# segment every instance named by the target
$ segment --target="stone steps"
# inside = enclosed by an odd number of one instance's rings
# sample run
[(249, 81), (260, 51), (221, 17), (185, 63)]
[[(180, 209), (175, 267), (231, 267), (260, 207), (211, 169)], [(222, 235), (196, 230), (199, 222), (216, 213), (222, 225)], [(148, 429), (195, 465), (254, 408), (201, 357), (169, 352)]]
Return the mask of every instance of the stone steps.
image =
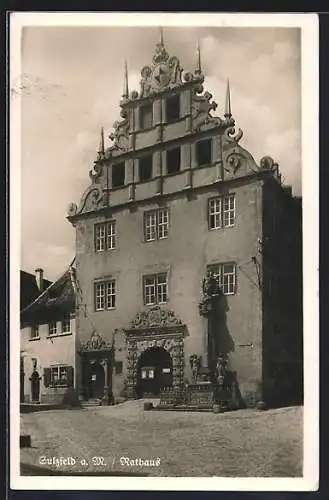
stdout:
[(91, 399), (93, 400), (81, 401), (81, 403), (80, 403), (82, 408), (89, 407), (101, 406), (101, 401), (98, 399)]

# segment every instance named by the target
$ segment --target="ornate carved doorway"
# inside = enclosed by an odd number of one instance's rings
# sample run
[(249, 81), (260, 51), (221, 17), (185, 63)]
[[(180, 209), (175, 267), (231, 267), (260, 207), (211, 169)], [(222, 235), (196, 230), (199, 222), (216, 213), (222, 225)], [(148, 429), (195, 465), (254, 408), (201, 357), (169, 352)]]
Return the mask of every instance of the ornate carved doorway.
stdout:
[(151, 347), (143, 352), (138, 359), (137, 368), (137, 378), (136, 393), (137, 397), (142, 397), (146, 395), (152, 395), (157, 396), (164, 387), (172, 386), (173, 382), (173, 365), (171, 355), (162, 347)]
[(104, 340), (99, 333), (93, 331), (89, 339), (85, 343), (81, 343), (80, 348), (80, 353), (82, 357), (82, 385), (79, 389), (80, 395), (83, 399), (100, 399), (104, 405), (110, 404), (113, 400), (112, 389), (112, 362), (113, 348), (112, 343)]
[[(141, 390), (146, 389), (147, 386), (157, 393), (166, 383), (166, 379), (165, 375), (167, 375), (167, 382), (178, 390), (183, 386), (185, 365), (184, 352), (184, 338), (187, 332), (186, 326), (181, 321), (172, 311), (156, 306), (149, 309), (139, 312), (131, 323), (129, 328), (125, 330), (127, 342), (127, 390), (129, 398), (134, 398), (140, 395)], [(148, 380), (148, 383), (141, 384), (142, 380), (142, 367), (147, 368), (145, 376)], [(172, 370), (168, 373), (168, 368)], [(161, 370), (165, 369), (165, 373)], [(160, 370), (162, 373), (160, 377)]]

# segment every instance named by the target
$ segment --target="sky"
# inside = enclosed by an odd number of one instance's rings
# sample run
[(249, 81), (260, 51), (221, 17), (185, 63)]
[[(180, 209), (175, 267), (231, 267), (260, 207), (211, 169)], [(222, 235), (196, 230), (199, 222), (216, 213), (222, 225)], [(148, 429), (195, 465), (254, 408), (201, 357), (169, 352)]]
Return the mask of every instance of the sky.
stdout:
[[(101, 126), (105, 128), (106, 137), (111, 133), (114, 122), (119, 119), (119, 103), (122, 92), (125, 59), (128, 64), (129, 90), (139, 90), (140, 72), (143, 66), (150, 64), (159, 38), (159, 27), (25, 27), (22, 31), (21, 49), (22, 61), (22, 79), (13, 86), (21, 96), (22, 137), (21, 142), (21, 207), (22, 211), (21, 234), (21, 269), (33, 273), (36, 268), (43, 267), (46, 278), (54, 280), (64, 272), (75, 255), (75, 231), (66, 218), (68, 205), (72, 202), (78, 203), (85, 189), (90, 185), (89, 172), (96, 157)], [(173, 28), (163, 28), (164, 41), (169, 54), (177, 56), (185, 72), (195, 68), (197, 40), (200, 44), (202, 67), (205, 78), (204, 89), (210, 91), (219, 108), (212, 115), (223, 116), (224, 110), (226, 79), (230, 78), (232, 114), (244, 134), (240, 144), (250, 152), (258, 163), (263, 155), (270, 155), (278, 162), (285, 183), (292, 185), (294, 194), (301, 195), (301, 115), (300, 28), (249, 28), (195, 27)], [(107, 140), (106, 147), (112, 143)]]

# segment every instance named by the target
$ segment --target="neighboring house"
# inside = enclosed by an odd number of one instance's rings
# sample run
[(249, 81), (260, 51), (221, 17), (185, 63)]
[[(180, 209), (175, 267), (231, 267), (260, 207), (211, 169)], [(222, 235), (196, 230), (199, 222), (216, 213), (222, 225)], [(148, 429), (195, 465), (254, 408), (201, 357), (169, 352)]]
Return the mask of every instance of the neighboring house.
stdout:
[[(215, 118), (211, 113), (217, 106), (210, 93), (203, 89), (204, 78), (199, 53), (194, 70), (183, 75), (178, 58), (169, 56), (162, 40), (158, 44), (151, 64), (142, 68), (140, 92), (128, 90), (128, 78), (126, 70), (123, 97), (120, 103), (122, 121), (115, 123), (112, 147), (106, 149), (102, 130), (98, 157), (90, 174), (91, 184), (82, 197), (79, 205), (70, 204), (68, 219), (76, 229), (76, 276), (79, 289), (77, 315), (79, 341), (76, 374), (78, 391), (84, 398), (116, 396), (127, 393), (128, 397), (136, 397), (145, 391), (157, 394), (163, 386), (172, 386), (178, 390), (192, 378), (190, 361), (194, 355), (201, 359), (202, 368), (209, 368), (211, 359), (222, 353), (229, 356), (229, 369), (236, 374), (239, 390), (246, 405), (253, 406), (259, 401), (292, 400), (302, 393), (302, 319), (301, 200), (293, 197), (290, 188), (283, 187), (278, 165), (269, 157), (263, 157), (258, 165), (251, 154), (239, 145), (243, 132), (236, 128), (232, 115), (230, 90), (228, 84), (224, 116)], [(202, 284), (208, 270), (214, 273), (224, 295), (225, 307), (220, 318), (217, 351), (212, 353), (208, 341), (208, 323), (199, 311)], [(48, 348), (47, 331), (39, 334), (45, 338), (29, 344), (44, 342), (50, 355), (45, 366), (49, 367), (56, 351)], [(290, 376), (294, 386), (287, 389)]]
[[(22, 309), (20, 314), (21, 326), (21, 402), (50, 403), (61, 403), (68, 387), (75, 387), (75, 354), (76, 350), (75, 299), (74, 281), (75, 277), (75, 270), (72, 266), (57, 280), (46, 288), (29, 304)], [(29, 273), (23, 273), (23, 277)]]
[(32, 274), (24, 271), (20, 271), (20, 310), (22, 310), (34, 301), (37, 297), (43, 291), (51, 285), (51, 281), (47, 280), (43, 278), (43, 269), (36, 269), (35, 274)]

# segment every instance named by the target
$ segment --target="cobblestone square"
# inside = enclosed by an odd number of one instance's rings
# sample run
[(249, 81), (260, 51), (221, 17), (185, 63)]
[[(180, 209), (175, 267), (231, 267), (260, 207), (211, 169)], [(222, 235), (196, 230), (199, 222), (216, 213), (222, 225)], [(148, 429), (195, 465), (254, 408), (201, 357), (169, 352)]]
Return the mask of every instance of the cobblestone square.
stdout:
[[(234, 477), (302, 477), (302, 407), (292, 407), (265, 411), (243, 410), (221, 414), (165, 411), (144, 411), (142, 401), (134, 401), (110, 407), (93, 407), (76, 410), (54, 410), (21, 414), (21, 433), (31, 434), (32, 448), (21, 449), (21, 463), (69, 473), (79, 472), (92, 473), (124, 473), (174, 477), (211, 476)], [(58, 463), (72, 457), (64, 463)]]

